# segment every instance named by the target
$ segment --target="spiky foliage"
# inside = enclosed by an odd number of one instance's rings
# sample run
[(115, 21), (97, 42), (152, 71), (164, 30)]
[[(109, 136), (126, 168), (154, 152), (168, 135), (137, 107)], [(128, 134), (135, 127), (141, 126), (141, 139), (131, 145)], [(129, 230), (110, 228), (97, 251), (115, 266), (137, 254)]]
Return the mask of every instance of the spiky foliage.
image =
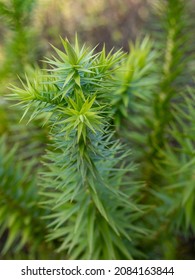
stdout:
[(104, 49), (98, 54), (84, 46), (80, 47), (76, 36), (74, 46), (70, 44), (68, 40), (62, 40), (65, 52), (55, 49), (59, 57), (46, 60), (51, 67), (46, 74), (45, 70), (32, 82), (27, 78), (23, 89), (13, 87), (13, 97), (20, 99), (25, 111), (24, 116), (32, 107), (34, 111), (29, 118), (32, 119), (43, 112), (47, 112), (51, 132), (52, 144), (44, 159), (45, 170), (40, 176), (43, 200), (42, 205), (51, 212), (45, 218), (50, 220), (48, 239), (61, 241), (58, 250), (67, 252), (69, 258), (100, 259), (108, 259), (131, 258), (137, 255), (136, 243), (140, 236), (148, 232), (135, 224), (136, 220), (143, 215), (143, 206), (139, 205), (139, 191), (140, 187), (129, 179), (134, 168), (129, 161), (129, 152), (124, 152), (124, 147), (112, 139), (112, 133), (108, 125), (109, 117), (109, 110), (108, 102), (117, 83), (113, 79), (113, 74), (124, 55), (121, 51), (106, 54)]
[(0, 245), (1, 255), (6, 258), (8, 253), (8, 257), (13, 257), (16, 255), (22, 256), (22, 252), (26, 251), (30, 258), (40, 257), (41, 250), (45, 257), (44, 251), (46, 248), (46, 244), (44, 247), (44, 236), (45, 228), (39, 218), (44, 212), (38, 207), (39, 199), (37, 191), (37, 186), (36, 182), (37, 178), (32, 172), (35, 163), (32, 159), (26, 166), (26, 159), (18, 155), (18, 147), (14, 146), (12, 149), (8, 149), (8, 140), (5, 136), (0, 138), (0, 195), (1, 199), (0, 210), (0, 234), (1, 240)]
[[(58, 252), (62, 252), (63, 257), (73, 258), (106, 259), (139, 257), (137, 248), (142, 248), (148, 258), (184, 258), (182, 243), (184, 239), (190, 241), (195, 236), (194, 212), (194, 92), (190, 69), (193, 65), (192, 52), (188, 38), (188, 20), (186, 16), (186, 1), (180, 0), (154, 1), (160, 17), (157, 33), (159, 37), (153, 42), (147, 37), (130, 45), (130, 53), (126, 55), (120, 51), (106, 55), (105, 49), (98, 53), (84, 46), (80, 47), (76, 38), (74, 46), (67, 41), (62, 40), (64, 51), (56, 50), (58, 57), (46, 58), (46, 63), (50, 64), (48, 70), (38, 70), (26, 77), (26, 82), (22, 80), (23, 88), (12, 87), (14, 94), (10, 97), (17, 99), (24, 110), (23, 118), (29, 115), (29, 120), (44, 118), (49, 125), (51, 143), (43, 159), (44, 168), (39, 177), (43, 209), (48, 213), (43, 218), (49, 225), (47, 238), (48, 242), (55, 242)], [(153, 211), (142, 219), (144, 207), (139, 204), (153, 204)], [(135, 172), (127, 146), (131, 146), (135, 160), (140, 166)], [(140, 178), (147, 184), (145, 189), (134, 183), (134, 178)], [(147, 233), (142, 224), (154, 231), (140, 240), (141, 235)], [(126, 147), (115, 141), (116, 137), (120, 137), (127, 145)], [(118, 133), (113, 133), (109, 123), (115, 124)]]
[(161, 77), (160, 78), (159, 91), (155, 98), (154, 102), (155, 106), (154, 110), (156, 123), (150, 136), (150, 140), (153, 147), (149, 155), (154, 159), (158, 157), (158, 150), (164, 146), (167, 142), (167, 134), (166, 130), (172, 118), (172, 104), (177, 103), (178, 91), (183, 89), (189, 79), (185, 76), (189, 74), (187, 68), (187, 51), (189, 51), (188, 47), (187, 26), (188, 22), (185, 17), (185, 3), (181, 0), (170, 0), (163, 2), (156, 2), (156, 5), (161, 17), (163, 35), (161, 39), (159, 38), (157, 45), (161, 50), (163, 65), (159, 68)]
[(17, 115), (17, 110), (14, 111), (9, 108), (10, 104), (5, 100), (4, 96), (7, 92), (7, 88), (10, 82), (16, 81), (16, 75), (23, 72), (27, 65), (26, 64), (31, 62), (35, 57), (35, 51), (34, 42), (35, 37), (30, 26), (32, 17), (33, 7), (36, 1), (23, 0), (25, 1), (17, 0), (10, 0), (6, 1), (2, 0), (0, 3), (0, 22), (3, 27), (1, 36), (2, 40), (1, 41), (2, 47), (1, 49), (3, 58), (0, 67), (0, 81), (1, 85), (0, 90), (0, 112), (2, 119), (0, 126), (0, 133), (9, 132), (12, 130), (12, 126), (15, 129), (18, 123)]
[(5, 24), (6, 31), (6, 35), (4, 38), (4, 62), (0, 70), (1, 76), (5, 78), (12, 73), (16, 72), (23, 71), (25, 64), (31, 62), (35, 55), (35, 50), (34, 39), (33, 41), (34, 35), (31, 26), (31, 20), (33, 7), (35, 3), (35, 0), (31, 1), (32, 0), (10, 0), (6, 1), (2, 0), (0, 3), (0, 17), (4, 26)]
[[(11, 108), (11, 101), (6, 100), (5, 96), (8, 92), (7, 88), (10, 83), (16, 80), (17, 74), (21, 73), (25, 70), (30, 73), (32, 72), (28, 64), (32, 62), (35, 57), (35, 46), (33, 42), (35, 42), (35, 37), (30, 25), (31, 23), (35, 1), (23, 0), (25, 1), (17, 0), (10, 0), (6, 1), (2, 0), (0, 3), (0, 19), (3, 26), (4, 36), (2, 36), (3, 52), (3, 62), (0, 68), (0, 80), (1, 84), (0, 91), (0, 117), (1, 115), (0, 132), (1, 135), (5, 133), (9, 136), (9, 144), (12, 145), (18, 141), (20, 144), (20, 152), (25, 153), (26, 147), (30, 142), (32, 153), (37, 154), (36, 148), (39, 150), (38, 155), (40, 152), (39, 148), (44, 142), (46, 133), (41, 131), (38, 127), (38, 122), (33, 122), (28, 129), (24, 123), (19, 124), (20, 114), (20, 110), (17, 108)], [(35, 148), (34, 152), (32, 149), (33, 145)]]
[[(41, 165), (35, 161), (42, 153), (47, 133), (47, 129), (40, 129), (40, 119), (32, 123), (28, 128), (24, 122), (19, 123), (20, 116), (20, 108), (10, 108), (10, 103), (5, 97), (9, 83), (15, 81), (17, 73), (24, 71), (27, 67), (26, 63), (32, 62), (34, 55), (34, 34), (30, 26), (32, 16), (34, 1), (24, 0), (10, 0), (6, 1), (2, 0), (0, 3), (0, 19), (3, 32), (1, 39), (3, 55), (3, 62), (0, 67), (0, 81), (1, 85), (0, 90), (0, 135), (6, 134), (6, 149), (2, 142), (1, 158), (5, 157), (1, 162), (3, 165), (1, 169), (2, 174), (0, 186), (1, 190), (0, 195), (0, 204), (5, 209), (1, 214), (0, 228), (1, 234), (0, 236), (1, 258), (47, 258), (44, 252), (45, 247), (40, 245), (43, 243), (42, 232), (42, 228), (33, 223), (35, 216), (39, 226), (43, 225), (37, 219), (41, 212), (37, 207), (38, 203), (37, 187), (35, 183), (35, 178), (30, 175), (36, 172), (36, 168)], [(17, 144), (18, 147), (15, 155), (10, 154), (10, 159), (6, 157), (9, 150)], [(32, 156), (35, 158), (31, 163)]]
[[(186, 1), (178, 0), (166, 1), (163, 5), (159, 2), (157, 7), (160, 13), (163, 26), (165, 40), (159, 40), (164, 48), (162, 55), (164, 63), (161, 73), (160, 88), (160, 94), (154, 99), (155, 105), (155, 120), (158, 120), (158, 126), (154, 127), (149, 139), (153, 146), (148, 156), (152, 158), (155, 172), (161, 177), (153, 179), (154, 185), (158, 186), (161, 178), (161, 184), (162, 188), (157, 187), (155, 194), (162, 200), (165, 216), (165, 224), (167, 229), (170, 230), (170, 235), (184, 236), (194, 234), (194, 197), (193, 192), (194, 188), (193, 177), (193, 172), (194, 128), (194, 118), (193, 107), (194, 98), (192, 89), (186, 89), (193, 83), (189, 65), (193, 56), (190, 43), (191, 39), (188, 31), (190, 30), (189, 21), (186, 14), (187, 6)], [(147, 176), (152, 179), (150, 170)], [(167, 11), (165, 16), (164, 11)]]
[[(138, 175), (145, 180), (152, 195), (144, 197), (144, 201), (150, 201), (150, 203), (158, 205), (156, 212), (156, 224), (153, 215), (149, 217), (150, 225), (157, 229), (156, 233), (153, 236), (152, 243), (156, 240), (169, 244), (165, 249), (160, 248), (165, 251), (164, 257), (175, 257), (176, 247), (174, 254), (170, 253), (173, 248), (169, 249), (170, 242), (174, 242), (175, 236), (180, 237), (184, 235), (191, 235), (194, 230), (194, 178), (193, 164), (194, 146), (194, 122), (193, 89), (187, 90), (186, 87), (192, 83), (189, 64), (193, 56), (190, 44), (189, 31), (189, 21), (186, 14), (186, 2), (179, 0), (169, 0), (165, 1), (155, 1), (156, 8), (160, 17), (159, 23), (157, 31), (158, 38), (153, 46), (155, 53), (151, 48), (150, 42), (146, 43), (146, 39), (141, 43), (136, 45), (132, 50), (128, 56), (133, 66), (141, 57), (145, 57), (142, 67), (136, 66), (138, 79), (132, 78), (134, 71), (128, 61), (122, 64), (127, 70), (122, 80), (123, 84), (119, 86), (117, 92), (118, 100), (121, 100), (120, 107), (116, 107), (115, 111), (125, 112), (119, 115), (122, 127), (119, 127), (119, 132), (124, 139), (130, 139), (130, 145), (134, 146), (136, 160), (141, 163)], [(137, 49), (137, 55), (132, 56), (135, 53), (134, 48)], [(162, 234), (163, 231), (167, 233)], [(141, 47), (145, 44), (144, 48)]]
[[(146, 149), (147, 135), (151, 131), (150, 124), (155, 116), (151, 109), (151, 104), (153, 101), (154, 90), (157, 86), (159, 79), (157, 72), (156, 60), (158, 56), (156, 50), (154, 50), (153, 44), (149, 37), (146, 37), (142, 40), (137, 40), (135, 44), (129, 43), (130, 51), (125, 60), (121, 63), (120, 67), (116, 72), (116, 78), (119, 82), (113, 96), (112, 102), (113, 106), (113, 115), (115, 124), (118, 128), (119, 135), (128, 141), (130, 144), (135, 146), (134, 152), (139, 162), (143, 160), (144, 149)], [(147, 132), (143, 135), (143, 131)]]

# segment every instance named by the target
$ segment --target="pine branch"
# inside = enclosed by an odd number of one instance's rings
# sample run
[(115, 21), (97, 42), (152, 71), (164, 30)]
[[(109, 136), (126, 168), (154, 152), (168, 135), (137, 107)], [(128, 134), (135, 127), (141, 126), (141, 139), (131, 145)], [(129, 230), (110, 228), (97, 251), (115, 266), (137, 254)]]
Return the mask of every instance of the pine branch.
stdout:
[[(19, 98), (29, 109), (32, 105), (31, 100), (36, 99), (34, 111), (30, 116), (30, 120), (44, 110), (49, 112), (49, 124), (51, 128), (51, 137), (53, 142), (44, 159), (45, 170), (41, 175), (41, 182), (43, 201), (42, 206), (51, 211), (45, 218), (50, 220), (50, 229), (49, 240), (60, 240), (61, 244), (58, 250), (67, 252), (70, 258), (105, 259), (131, 258), (137, 254), (137, 250), (132, 241), (149, 232), (138, 226), (136, 221), (144, 214), (144, 208), (135, 197), (139, 192), (139, 188), (136, 183), (130, 183), (127, 176), (132, 172), (133, 168), (127, 159), (129, 155), (120, 144), (112, 140), (112, 133), (108, 125), (109, 117), (108, 102), (113, 89), (116, 84), (112, 73), (117, 69), (119, 61), (124, 57), (121, 52), (105, 54), (105, 48), (100, 53), (94, 54), (94, 50), (90, 51), (84, 47), (80, 47), (76, 37), (74, 47), (67, 40), (63, 42), (65, 53), (55, 49), (61, 60), (55, 58), (47, 60), (49, 64), (53, 66), (48, 75), (50, 77), (47, 81), (35, 82), (39, 89), (34, 89), (31, 83), (24, 84), (24, 90), (13, 87), (15, 98)], [(52, 95), (46, 90), (42, 90), (42, 84), (47, 85), (47, 89), (51, 86), (57, 88), (56, 92)], [(44, 100), (52, 96), (50, 102), (54, 102), (53, 106), (49, 106)], [(55, 99), (60, 100), (57, 105)]]
[[(154, 100), (154, 114), (155, 122), (149, 140), (151, 143), (152, 148), (148, 156), (151, 158), (158, 158), (158, 149), (161, 149), (167, 141), (167, 136), (166, 129), (172, 119), (172, 104), (176, 102), (178, 91), (182, 89), (186, 84), (181, 84), (183, 74), (184, 76), (187, 70), (187, 61), (186, 57), (188, 44), (188, 38), (186, 14), (184, 1), (180, 0), (169, 0), (164, 2), (160, 1), (156, 5), (159, 11), (163, 28), (162, 38), (158, 41), (162, 56), (163, 66), (160, 64), (161, 76), (159, 87), (159, 91)], [(187, 79), (183, 79), (186, 83)]]

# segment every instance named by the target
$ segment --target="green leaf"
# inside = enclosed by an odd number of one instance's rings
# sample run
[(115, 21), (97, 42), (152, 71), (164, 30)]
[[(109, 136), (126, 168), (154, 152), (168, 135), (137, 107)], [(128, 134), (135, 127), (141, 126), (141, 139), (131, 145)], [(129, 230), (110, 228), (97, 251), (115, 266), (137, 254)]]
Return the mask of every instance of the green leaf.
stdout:
[(96, 215), (95, 210), (93, 205), (90, 205), (88, 208), (88, 215), (87, 232), (87, 236), (89, 247), (89, 255), (91, 256), (93, 255), (94, 247), (94, 237), (95, 225), (95, 221)]

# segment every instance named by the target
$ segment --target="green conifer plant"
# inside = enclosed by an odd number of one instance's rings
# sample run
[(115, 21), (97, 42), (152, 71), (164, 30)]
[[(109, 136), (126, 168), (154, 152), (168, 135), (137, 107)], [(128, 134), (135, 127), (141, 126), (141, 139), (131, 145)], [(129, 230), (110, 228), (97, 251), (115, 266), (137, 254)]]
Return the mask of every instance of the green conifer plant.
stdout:
[(149, 232), (136, 223), (143, 215), (145, 206), (140, 205), (139, 200), (140, 185), (128, 178), (134, 170), (134, 166), (129, 159), (130, 154), (113, 136), (113, 132), (109, 124), (110, 120), (110, 108), (109, 103), (112, 98), (112, 94), (118, 82), (112, 77), (120, 62), (126, 56), (121, 51), (106, 53), (104, 48), (98, 53), (84, 46), (80, 47), (76, 36), (74, 45), (70, 44), (68, 40), (62, 40), (65, 53), (55, 48), (58, 58), (46, 59), (50, 67), (47, 71), (43, 70), (32, 82), (26, 77), (26, 85), (22, 81), (23, 89), (13, 86), (13, 92), (12, 98), (20, 99), (20, 104), (25, 108), (24, 116), (30, 111), (30, 121), (41, 114), (47, 113), (47, 122), (51, 129), (50, 134), (52, 142), (45, 155), (43, 161), (45, 167), (40, 176), (40, 182), (42, 201), (41, 205), (47, 213), (43, 219), (49, 220), (49, 229), (48, 240), (55, 240), (59, 243), (58, 252), (64, 251), (70, 259), (110, 259), (131, 258), (140, 255), (135, 245), (141, 236)]
[[(186, 258), (183, 247), (184, 242), (190, 242), (195, 236), (194, 213), (195, 209), (194, 184), (194, 116), (194, 87), (192, 66), (194, 57), (189, 38), (189, 21), (186, 11), (186, 2), (181, 0), (154, 1), (160, 17), (157, 29), (158, 39), (151, 40), (148, 36), (130, 45), (130, 51), (127, 55), (121, 51), (106, 53), (105, 48), (98, 52), (85, 46), (80, 46), (76, 36), (74, 46), (67, 40), (62, 40), (64, 51), (54, 48), (58, 57), (46, 58), (47, 69), (38, 70), (26, 76), (26, 80), (21, 79), (22, 87), (12, 86), (13, 93), (9, 98), (16, 99), (24, 111), (23, 119), (42, 120), (49, 126), (48, 148), (41, 160), (42, 168), (39, 161), (38, 196), (42, 213), (39, 218), (43, 219), (44, 236), (48, 243), (56, 248), (58, 258), (81, 259), (113, 259), (134, 258), (171, 259)], [(133, 164), (129, 148), (131, 148), (137, 167)], [(144, 181), (145, 187), (141, 187), (139, 180)], [(148, 204), (153, 206), (148, 209)]]
[(155, 14), (159, 17), (156, 22), (153, 42), (146, 37), (142, 42), (137, 41), (136, 46), (130, 46), (130, 52), (127, 60), (120, 63), (125, 75), (121, 75), (122, 71), (116, 72), (117, 77), (120, 77), (121, 81), (115, 94), (113, 103), (115, 104), (113, 111), (117, 113), (118, 131), (121, 138), (131, 146), (135, 156), (135, 161), (140, 163), (139, 169), (135, 176), (142, 178), (146, 184), (148, 192), (145, 193), (143, 202), (156, 205), (156, 210), (152, 215), (148, 215), (149, 226), (155, 230), (148, 247), (144, 244), (147, 251), (154, 245), (154, 252), (162, 258), (180, 258), (178, 247), (181, 240), (191, 238), (195, 235), (194, 226), (194, 152), (194, 87), (192, 63), (194, 59), (194, 52), (190, 30), (192, 29), (190, 20), (187, 13), (188, 3), (182, 0), (167, 0), (165, 1), (155, 1)]

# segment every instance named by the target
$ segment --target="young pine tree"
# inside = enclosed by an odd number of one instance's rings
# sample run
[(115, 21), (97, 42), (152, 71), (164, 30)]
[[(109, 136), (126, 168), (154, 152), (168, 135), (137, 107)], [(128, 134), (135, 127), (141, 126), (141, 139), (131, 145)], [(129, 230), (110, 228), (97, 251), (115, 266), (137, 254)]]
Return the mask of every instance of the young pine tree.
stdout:
[(118, 141), (114, 140), (112, 129), (109, 125), (110, 117), (110, 102), (118, 81), (114, 81), (113, 74), (117, 68), (119, 62), (126, 56), (120, 51), (106, 54), (105, 49), (98, 53), (83, 46), (81, 48), (76, 37), (74, 46), (70, 44), (68, 40), (62, 40), (65, 52), (55, 49), (59, 57), (45, 60), (51, 66), (47, 71), (43, 70), (32, 82), (26, 77), (26, 84), (23, 83), (23, 89), (13, 86), (13, 97), (19, 99), (25, 110), (24, 116), (30, 112), (30, 120), (43, 113), (47, 115), (47, 120), (50, 130), (51, 143), (43, 160), (44, 170), (40, 175), (40, 182), (42, 205), (47, 213), (44, 218), (49, 220), (49, 229), (48, 240), (55, 240), (58, 244), (58, 252), (65, 252), (68, 258), (75, 259), (118, 259), (138, 257), (140, 253), (137, 249), (137, 243), (140, 237), (149, 232), (139, 226), (139, 218), (143, 216), (144, 207), (139, 204), (140, 196), (140, 186), (131, 180), (131, 175), (134, 170), (134, 166), (129, 159), (129, 152)]

